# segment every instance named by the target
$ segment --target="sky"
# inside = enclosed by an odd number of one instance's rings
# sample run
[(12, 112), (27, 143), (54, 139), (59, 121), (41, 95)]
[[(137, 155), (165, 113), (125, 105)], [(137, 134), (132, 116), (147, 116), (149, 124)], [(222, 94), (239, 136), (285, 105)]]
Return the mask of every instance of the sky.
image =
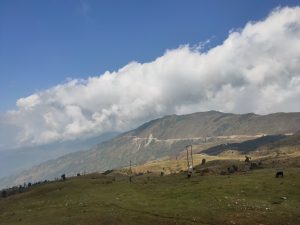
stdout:
[(15, 108), (16, 100), (20, 98), (64, 82), (69, 78), (85, 78), (99, 75), (106, 71), (112, 71), (117, 70), (132, 61), (149, 62), (161, 55), (168, 49), (173, 49), (184, 44), (194, 45), (211, 39), (210, 47), (220, 43), (226, 38), (230, 30), (243, 27), (249, 20), (258, 20), (266, 16), (274, 7), (287, 5), (292, 6), (296, 5), (298, 1), (255, 0), (251, 1), (237, 1), (233, 0), (221, 1), (182, 1), (171, 0), (161, 1), (157, 0), (149, 1), (132, 0), (124, 1), (60, 0), (34, 1), (0, 0), (0, 7), (0, 113)]
[(281, 111), (300, 111), (300, 16), (299, 1), (230, 1), (98, 1), (86, 0), (10, 1), (0, 0), (0, 150), (9, 146), (28, 145), (36, 145), (98, 135), (113, 131), (126, 131), (152, 119), (169, 114), (182, 114), (210, 110), (239, 113), (253, 112), (263, 114)]

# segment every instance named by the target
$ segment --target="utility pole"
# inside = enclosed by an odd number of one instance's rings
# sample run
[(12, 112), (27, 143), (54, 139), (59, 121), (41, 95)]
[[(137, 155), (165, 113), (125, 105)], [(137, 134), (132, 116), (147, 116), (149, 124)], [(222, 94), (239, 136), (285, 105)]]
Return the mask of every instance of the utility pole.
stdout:
[(188, 174), (188, 178), (190, 178), (192, 176), (193, 172), (193, 156), (192, 145), (188, 145), (186, 146), (187, 158), (187, 164)]
[(132, 161), (130, 159), (130, 174), (132, 174)]
[(178, 157), (176, 154), (176, 164), (177, 162), (176, 169), (176, 173), (179, 173), (180, 171), (180, 167), (178, 159)]

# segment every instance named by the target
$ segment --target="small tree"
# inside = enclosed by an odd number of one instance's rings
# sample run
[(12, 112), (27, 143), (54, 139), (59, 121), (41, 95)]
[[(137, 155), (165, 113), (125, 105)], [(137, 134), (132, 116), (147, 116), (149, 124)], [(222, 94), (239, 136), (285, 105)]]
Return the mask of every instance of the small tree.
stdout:
[(252, 157), (246, 156), (245, 157), (245, 162), (248, 163), (250, 162), (251, 158)]
[(203, 160), (202, 158), (202, 161), (201, 165), (205, 165), (206, 161), (205, 157)]
[(19, 185), (18, 189), (19, 193), (22, 193), (24, 189), (22, 186), (23, 185)]

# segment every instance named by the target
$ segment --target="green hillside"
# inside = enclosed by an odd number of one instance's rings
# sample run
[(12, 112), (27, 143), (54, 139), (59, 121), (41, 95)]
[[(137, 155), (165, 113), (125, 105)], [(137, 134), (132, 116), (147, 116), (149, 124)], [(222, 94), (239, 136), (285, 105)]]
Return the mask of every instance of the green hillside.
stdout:
[(7, 225), (91, 225), (126, 224), (130, 225), (151, 224), (249, 224), (265, 224), (279, 225), (286, 224), (295, 225), (300, 224), (300, 168), (285, 169), (285, 178), (274, 178), (274, 169), (264, 169), (230, 175), (222, 175), (201, 176), (197, 174), (188, 180), (185, 174), (180, 174), (160, 177), (152, 174), (147, 174), (140, 176), (135, 176), (130, 184), (128, 177), (116, 174), (105, 175), (99, 174), (94, 174), (68, 179), (65, 183), (61, 181), (43, 184), (23, 193), (0, 199), (0, 224)]

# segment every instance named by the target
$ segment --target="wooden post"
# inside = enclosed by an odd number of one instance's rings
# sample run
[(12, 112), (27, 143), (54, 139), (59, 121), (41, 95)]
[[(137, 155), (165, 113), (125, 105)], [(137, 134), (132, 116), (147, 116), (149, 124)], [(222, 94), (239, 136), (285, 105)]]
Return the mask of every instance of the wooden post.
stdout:
[(130, 163), (129, 176), (129, 182), (132, 182), (132, 168), (131, 161), (130, 159)]

